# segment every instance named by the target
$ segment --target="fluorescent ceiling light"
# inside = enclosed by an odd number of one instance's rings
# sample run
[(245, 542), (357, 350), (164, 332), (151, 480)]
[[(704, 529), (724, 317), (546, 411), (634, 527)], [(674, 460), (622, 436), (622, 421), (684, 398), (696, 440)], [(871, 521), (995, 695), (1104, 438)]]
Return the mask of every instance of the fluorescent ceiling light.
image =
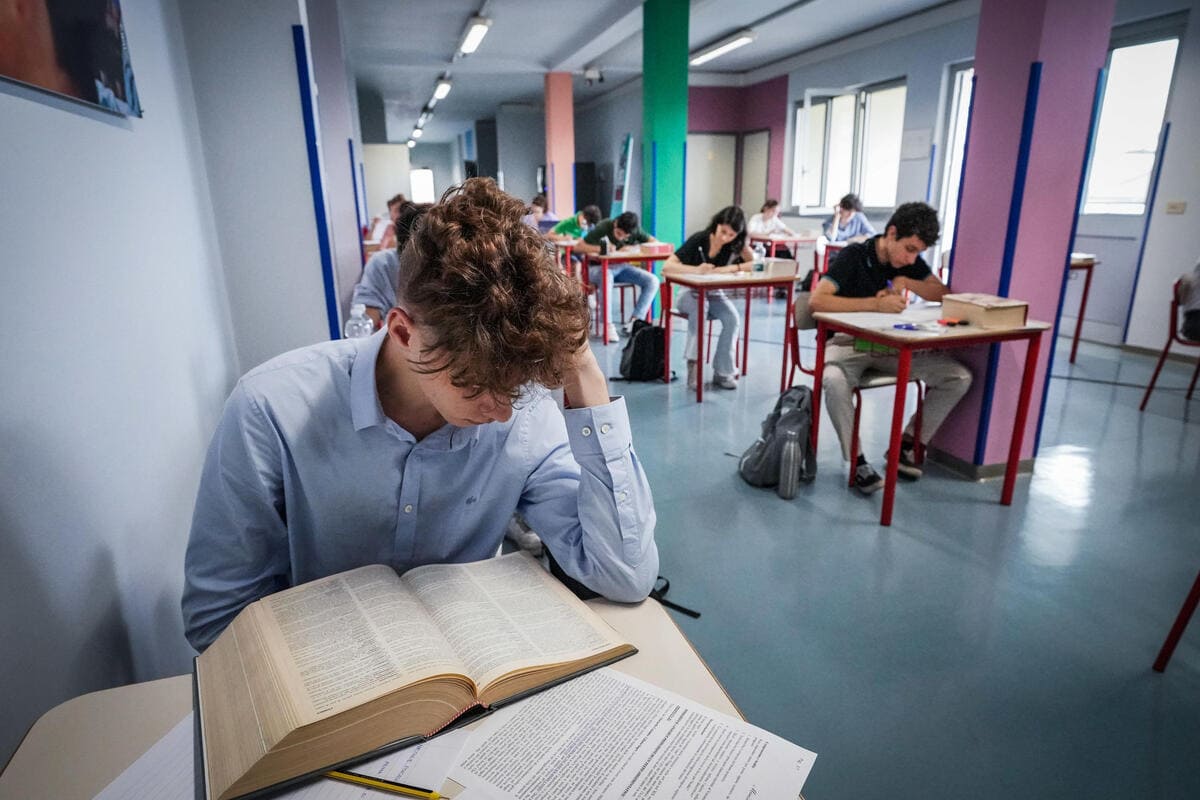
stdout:
[(491, 20), (485, 17), (477, 16), (472, 16), (468, 21), (459, 50), (462, 54), (470, 54), (476, 51), (491, 25)]
[(417, 122), (417, 127), (420, 128), (424, 126), (428, 121), (431, 116), (431, 112), (427, 111), (423, 111), (420, 115)]
[(752, 29), (747, 28), (739, 31), (734, 34), (697, 51), (689, 60), (690, 65), (699, 66), (754, 41), (757, 35)]
[(413, 130), (411, 134), (411, 138), (415, 140), (420, 138), (423, 134), (423, 130), (418, 127)]
[(410, 139), (406, 142), (407, 148), (411, 148), (415, 147), (416, 142), (412, 139)]
[(436, 86), (433, 98), (435, 100), (443, 99), (450, 93), (452, 86), (451, 82), (447, 79), (444, 78), (439, 80)]

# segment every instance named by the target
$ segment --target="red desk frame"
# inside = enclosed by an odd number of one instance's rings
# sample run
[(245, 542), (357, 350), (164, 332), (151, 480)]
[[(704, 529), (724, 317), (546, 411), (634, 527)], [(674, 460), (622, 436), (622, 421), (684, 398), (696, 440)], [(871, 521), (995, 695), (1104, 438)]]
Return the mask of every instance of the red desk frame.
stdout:
[(1069, 363), (1074, 364), (1076, 359), (1077, 350), (1091, 285), (1093, 269), (1097, 262), (1093, 255), (1081, 253), (1072, 253), (1068, 271), (1084, 270), (1086, 274), (1072, 344)]
[[(844, 314), (817, 313), (816, 363), (812, 402), (813, 421), (819, 421), (826, 332), (839, 332), (896, 349), (898, 357), (893, 413), (880, 524), (889, 527), (892, 519), (906, 396), (913, 352), (917, 350), (938, 350), (1027, 339), (1028, 345), (1002, 490), (1001, 505), (1011, 505), (1042, 335), (1050, 327), (1044, 323), (1031, 322), (1021, 329), (994, 330), (978, 329), (968, 334), (951, 333), (927, 335), (905, 335), (856, 326), (835, 318), (849, 316)], [(811, 435), (814, 452), (818, 441), (819, 423), (814, 423)]]
[[(751, 290), (758, 287), (779, 287), (787, 289), (785, 331), (790, 324), (796, 275), (770, 275), (758, 272), (747, 273), (672, 274), (664, 271), (661, 288), (662, 306), (661, 323), (665, 329), (664, 380), (670, 381), (671, 325), (670, 313), (673, 299), (672, 284), (696, 290), (698, 295), (696, 311), (698, 322), (696, 401), (703, 402), (703, 379), (705, 340), (703, 324), (705, 320), (705, 295), (707, 291), (726, 289), (746, 289), (745, 310), (743, 321), (743, 337), (741, 375), (746, 375), (748, 369), (750, 300)], [(785, 390), (789, 364), (789, 348), (785, 337), (783, 352), (780, 391)]]
[(603, 255), (597, 254), (587, 254), (584, 259), (581, 277), (585, 291), (589, 281), (589, 267), (592, 262), (598, 263), (601, 269), (601, 278), (598, 290), (602, 320), (602, 338), (605, 345), (610, 343), (609, 337), (610, 309), (607, 277), (610, 264), (616, 263), (620, 264), (629, 263), (637, 264), (643, 268), (653, 272), (653, 263), (667, 260), (674, 252), (673, 248), (662, 253), (627, 252), (623, 253), (619, 251)]

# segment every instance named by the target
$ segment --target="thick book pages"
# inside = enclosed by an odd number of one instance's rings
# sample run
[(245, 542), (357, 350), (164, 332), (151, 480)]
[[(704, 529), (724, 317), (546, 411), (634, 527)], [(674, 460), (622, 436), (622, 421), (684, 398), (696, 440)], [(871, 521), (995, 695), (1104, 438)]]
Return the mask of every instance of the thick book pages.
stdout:
[(280, 592), (247, 606), (196, 662), (197, 704), (205, 796), (211, 800), (231, 800), (348, 763), (377, 750), (431, 736), (459, 720), (635, 652), (615, 631), (528, 556), (518, 553), (471, 564), (425, 566), (399, 576), (386, 566), (363, 567)]
[(1027, 320), (1028, 302), (979, 293), (945, 294), (942, 299), (942, 312), (945, 317), (967, 321), (976, 326), (984, 328), (1011, 328), (1024, 326)]

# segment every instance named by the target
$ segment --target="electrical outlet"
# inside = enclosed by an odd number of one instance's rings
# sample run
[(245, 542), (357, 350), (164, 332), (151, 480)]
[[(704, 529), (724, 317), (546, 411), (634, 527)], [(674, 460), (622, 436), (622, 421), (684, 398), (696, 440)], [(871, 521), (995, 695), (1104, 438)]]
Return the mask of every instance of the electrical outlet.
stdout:
[(1167, 201), (1165, 207), (1165, 212), (1168, 214), (1184, 214), (1186, 210), (1187, 202), (1178, 200), (1176, 201)]

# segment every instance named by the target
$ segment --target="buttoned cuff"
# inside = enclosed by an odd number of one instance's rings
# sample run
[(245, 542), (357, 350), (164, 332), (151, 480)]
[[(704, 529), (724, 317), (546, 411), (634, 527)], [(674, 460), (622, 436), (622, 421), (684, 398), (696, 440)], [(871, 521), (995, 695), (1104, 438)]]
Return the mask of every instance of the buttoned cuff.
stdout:
[(624, 455), (631, 447), (632, 439), (626, 405), (623, 397), (611, 398), (608, 404), (575, 409), (564, 409), (564, 415), (571, 449), (578, 456), (601, 455), (607, 458)]

